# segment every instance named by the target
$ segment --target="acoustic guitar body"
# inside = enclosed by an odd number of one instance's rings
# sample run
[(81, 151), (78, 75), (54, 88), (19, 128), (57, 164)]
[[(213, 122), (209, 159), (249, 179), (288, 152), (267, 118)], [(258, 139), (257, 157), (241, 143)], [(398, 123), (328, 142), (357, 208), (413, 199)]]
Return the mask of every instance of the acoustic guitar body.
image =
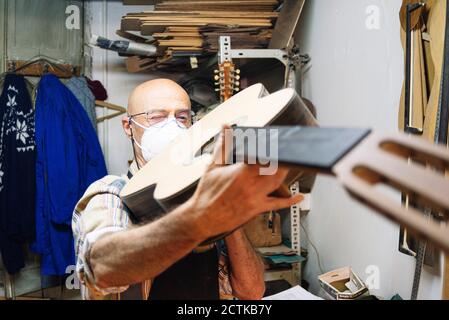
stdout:
[[(181, 136), (176, 139), (167, 149), (144, 166), (130, 181), (121, 192), (121, 198), (133, 217), (134, 222), (146, 222), (151, 221), (170, 211), (190, 198), (211, 160), (215, 139), (219, 134), (225, 124), (243, 127), (263, 127), (271, 125), (281, 126), (288, 125), (317, 126), (316, 120), (302, 100), (293, 89), (285, 89), (270, 95), (262, 84), (256, 84), (234, 96), (215, 109), (190, 128)], [(297, 170), (292, 170), (285, 184), (291, 183), (299, 179), (306, 181), (311, 179), (315, 174)]]

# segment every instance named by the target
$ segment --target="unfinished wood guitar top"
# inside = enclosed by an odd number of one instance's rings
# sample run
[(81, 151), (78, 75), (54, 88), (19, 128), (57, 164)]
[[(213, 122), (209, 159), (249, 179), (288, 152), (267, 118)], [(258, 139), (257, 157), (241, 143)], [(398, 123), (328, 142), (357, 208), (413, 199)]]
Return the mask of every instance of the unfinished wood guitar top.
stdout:
[(121, 193), (122, 199), (134, 194), (151, 185), (156, 185), (153, 198), (159, 201), (175, 197), (193, 185), (200, 179), (211, 160), (210, 153), (200, 154), (203, 147), (212, 141), (218, 135), (225, 124), (232, 125), (256, 127), (263, 127), (268, 125), (282, 113), (297, 96), (294, 90), (288, 89), (269, 95), (263, 85), (256, 84), (229, 99), (207, 115), (177, 139), (161, 154), (145, 165), (124, 188)]

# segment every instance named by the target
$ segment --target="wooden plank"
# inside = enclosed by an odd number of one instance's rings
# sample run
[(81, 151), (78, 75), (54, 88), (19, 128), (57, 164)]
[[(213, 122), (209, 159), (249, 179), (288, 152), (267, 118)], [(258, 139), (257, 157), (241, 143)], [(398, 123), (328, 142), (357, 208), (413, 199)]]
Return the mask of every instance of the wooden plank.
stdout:
[(225, 26), (229, 25), (248, 26), (259, 26), (270, 27), (272, 26), (271, 22), (254, 21), (244, 20), (220, 19), (216, 19), (212, 20), (208, 19), (209, 20), (202, 20), (180, 21), (147, 21), (142, 24), (141, 28), (148, 25), (171, 26), (203, 26), (212, 24), (216, 24)]
[(142, 35), (144, 36), (149, 35), (151, 35), (155, 33), (159, 33), (164, 31), (166, 26), (165, 26), (158, 24), (156, 25), (148, 25), (144, 26), (142, 25), (140, 30)]
[(128, 13), (124, 18), (129, 17), (131, 18), (138, 17), (140, 18), (150, 16), (201, 16), (214, 17), (218, 16), (223, 17), (235, 17), (270, 18), (278, 18), (279, 14), (278, 12), (265, 12), (243, 11), (238, 12), (232, 11), (161, 11), (149, 11), (137, 13)]
[(121, 21), (121, 25), (120, 29), (124, 31), (140, 31), (141, 26), (141, 22), (139, 18), (132, 18), (134, 19), (129, 18), (127, 19), (122, 19)]
[(182, 1), (162, 1), (157, 4), (157, 6), (166, 6), (171, 5), (178, 6), (201, 5), (223, 5), (227, 6), (240, 5), (275, 5), (279, 4), (279, 0), (237, 0), (233, 1), (225, 0), (192, 0), (190, 1), (184, 0)]
[(200, 33), (196, 33), (178, 32), (164, 32), (160, 33), (155, 33), (151, 36), (155, 37), (153, 38), (162, 39), (174, 37), (182, 38), (183, 37), (201, 37), (201, 35)]
[(149, 39), (133, 34), (132, 33), (121, 30), (117, 30), (116, 33), (119, 36), (128, 40), (140, 43), (147, 43), (151, 42)]
[(278, 0), (216, 0), (218, 1), (210, 0), (161, 0), (160, 3), (183, 3), (198, 2), (202, 3), (211, 2), (218, 2), (230, 4), (246, 2), (255, 3), (263, 3), (261, 2), (268, 3), (277, 3), (280, 1)]
[(211, 10), (226, 10), (233, 11), (237, 10), (242, 11), (273, 11), (274, 7), (278, 5), (279, 2), (276, 0), (262, 0), (254, 1), (256, 0), (224, 1), (218, 1), (205, 0), (201, 1), (164, 1), (156, 5), (156, 11), (163, 10), (161, 11), (172, 10), (196, 10), (200, 11)]
[(269, 45), (269, 49), (286, 49), (289, 43), (292, 38), (295, 31), (305, 4), (305, 0), (285, 0), (280, 14), (275, 27), (272, 39)]
[(180, 40), (178, 40), (174, 39), (172, 40), (162, 40), (158, 41), (159, 45), (161, 46), (170, 47), (168, 46), (188, 47), (201, 47), (203, 44), (203, 40), (201, 39)]
[(189, 11), (217, 11), (215, 10), (224, 11), (239, 11), (267, 12), (271, 12), (274, 10), (274, 6), (252, 6), (248, 5), (242, 6), (238, 6), (220, 5), (216, 4), (210, 5), (212, 4), (204, 5), (195, 5), (191, 4), (186, 7), (182, 6), (169, 6), (159, 7), (155, 10), (169, 11), (174, 10), (181, 10), (183, 9)]
[(155, 21), (168, 21), (172, 22), (183, 21), (187, 22), (192, 21), (198, 21), (203, 22), (214, 23), (217, 21), (231, 21), (227, 24), (237, 23), (241, 21), (243, 22), (266, 23), (271, 23), (271, 19), (251, 18), (240, 18), (228, 17), (230, 18), (224, 17), (172, 17), (162, 16), (160, 17), (157, 16), (153, 17), (149, 17), (138, 19), (143, 23)]
[(196, 51), (194, 52), (202, 51), (202, 48), (194, 47), (170, 47), (169, 46), (168, 51)]
[[(265, 12), (269, 12), (274, 10), (274, 7), (259, 7), (261, 6), (256, 7), (246, 6), (242, 7), (238, 7), (216, 6), (209, 6), (205, 8), (199, 5), (197, 6), (191, 6), (187, 9), (190, 10), (194, 10), (198, 11), (202, 9), (209, 11), (209, 10), (222, 11), (230, 11), (237, 12), (244, 11)], [(167, 7), (161, 9), (168, 10), (176, 10), (183, 9), (180, 7)]]
[[(147, 23), (142, 25), (141, 30), (141, 34), (145, 36), (163, 32), (165, 27), (168, 26), (174, 23), (166, 22), (156, 22), (154, 23)], [(191, 26), (204, 27), (208, 26), (208, 24), (203, 22), (191, 23), (178, 22), (174, 25), (178, 26)], [(268, 26), (263, 24), (259, 26)], [(248, 24), (251, 26), (254, 24)], [(224, 22), (223, 25), (225, 25)]]
[(168, 28), (167, 26), (167, 31), (170, 32), (199, 32), (199, 28), (198, 27), (194, 27), (178, 26), (169, 26)]
[(265, 21), (263, 22), (273, 21), (273, 19), (264, 18), (258, 17), (250, 17), (226, 16), (219, 16), (221, 15), (213, 16), (195, 16), (191, 15), (179, 16), (159, 16), (155, 15), (153, 16), (149, 16), (130, 19), (133, 20), (137, 19), (143, 23), (147, 21), (182, 21), (199, 20), (203, 20), (226, 19), (239, 20), (258, 21)]

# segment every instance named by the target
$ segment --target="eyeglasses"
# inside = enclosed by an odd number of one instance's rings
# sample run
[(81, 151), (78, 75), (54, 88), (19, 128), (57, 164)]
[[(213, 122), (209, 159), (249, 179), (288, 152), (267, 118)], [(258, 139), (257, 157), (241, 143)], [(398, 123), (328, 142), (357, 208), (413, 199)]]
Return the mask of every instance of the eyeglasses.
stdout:
[(165, 110), (154, 110), (136, 114), (128, 116), (130, 120), (136, 117), (143, 117), (146, 121), (147, 126), (149, 127), (157, 125), (167, 121), (170, 115), (173, 114), (176, 121), (186, 126), (191, 124), (192, 118), (195, 114), (189, 109), (181, 109), (174, 112), (169, 112)]

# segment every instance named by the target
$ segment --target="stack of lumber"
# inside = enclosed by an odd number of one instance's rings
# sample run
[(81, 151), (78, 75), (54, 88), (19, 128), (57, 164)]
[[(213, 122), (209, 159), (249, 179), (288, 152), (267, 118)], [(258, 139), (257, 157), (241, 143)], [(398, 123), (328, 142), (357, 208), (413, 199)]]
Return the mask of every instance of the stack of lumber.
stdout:
[(143, 36), (152, 36), (161, 50), (166, 56), (173, 55), (190, 55), (194, 53), (198, 55), (218, 52), (219, 40), (220, 35), (231, 35), (234, 48), (246, 49), (255, 48), (266, 48), (270, 41), (273, 29), (279, 14), (276, 10), (279, 6), (281, 0), (160, 0), (155, 6), (155, 10), (128, 14), (121, 19), (121, 32), (139, 32)]

